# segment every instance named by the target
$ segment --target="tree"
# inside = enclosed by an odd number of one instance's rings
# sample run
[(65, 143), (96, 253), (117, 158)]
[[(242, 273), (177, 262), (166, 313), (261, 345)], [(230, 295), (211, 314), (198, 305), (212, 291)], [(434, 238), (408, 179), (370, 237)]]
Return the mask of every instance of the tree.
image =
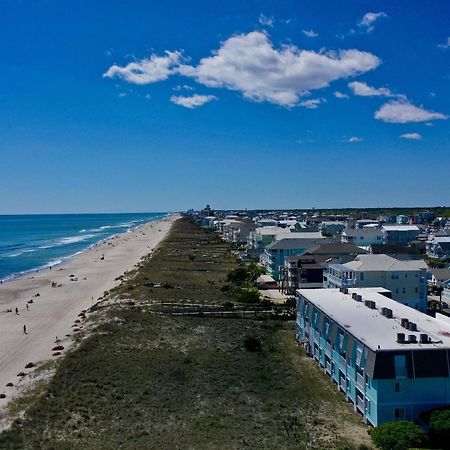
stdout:
[(442, 446), (449, 442), (450, 436), (450, 410), (446, 409), (447, 410), (437, 410), (431, 413), (429, 424), (430, 426), (430, 437), (435, 445)]
[(370, 433), (373, 443), (382, 450), (408, 450), (409, 448), (422, 446), (426, 440), (426, 434), (422, 428), (412, 422), (406, 421), (400, 421), (396, 422), (387, 422), (373, 429)]

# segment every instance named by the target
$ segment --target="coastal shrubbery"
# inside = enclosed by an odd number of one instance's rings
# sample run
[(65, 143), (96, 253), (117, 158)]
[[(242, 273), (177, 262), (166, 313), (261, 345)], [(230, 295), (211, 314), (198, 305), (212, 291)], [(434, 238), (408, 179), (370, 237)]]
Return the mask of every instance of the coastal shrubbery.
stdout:
[(243, 303), (259, 303), (261, 299), (259, 291), (255, 286), (256, 279), (264, 272), (263, 268), (254, 263), (250, 263), (236, 268), (230, 271), (227, 275), (226, 281), (232, 284), (226, 284), (222, 286), (221, 290), (230, 295), (238, 302)]
[(380, 450), (407, 450), (407, 449), (420, 447), (427, 441), (427, 436), (424, 430), (419, 426), (409, 421), (400, 421), (396, 422), (386, 422), (373, 429), (370, 433), (373, 442)]

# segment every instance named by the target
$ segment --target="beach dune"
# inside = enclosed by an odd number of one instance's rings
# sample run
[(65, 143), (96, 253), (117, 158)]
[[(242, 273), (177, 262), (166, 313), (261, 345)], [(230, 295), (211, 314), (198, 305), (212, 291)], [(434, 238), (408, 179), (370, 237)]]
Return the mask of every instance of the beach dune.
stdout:
[[(6, 394), (6, 398), (0, 399), (0, 412), (17, 393), (17, 387), (25, 383), (16, 374), (29, 371), (24, 368), (29, 362), (36, 363), (52, 358), (52, 349), (57, 338), (62, 339), (73, 332), (72, 326), (81, 311), (90, 307), (108, 290), (114, 287), (119, 282), (114, 280), (138, 263), (141, 258), (152, 251), (166, 235), (177, 216), (174, 215), (161, 220), (145, 224), (132, 232), (124, 233), (101, 243), (67, 261), (62, 265), (28, 274), (21, 278), (0, 285), (0, 394)], [(14, 383), (14, 388), (6, 387), (7, 383)]]

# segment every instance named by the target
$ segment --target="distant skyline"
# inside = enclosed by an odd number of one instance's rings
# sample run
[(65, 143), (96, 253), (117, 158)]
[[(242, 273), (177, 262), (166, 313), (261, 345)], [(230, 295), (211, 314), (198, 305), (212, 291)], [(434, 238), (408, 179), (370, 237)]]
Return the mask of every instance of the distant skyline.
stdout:
[(208, 203), (219, 209), (257, 209), (438, 206), (450, 205), (450, 2), (434, 0), (362, 1), (303, 0), (269, 1), (257, 0), (217, 2), (195, 1), (64, 2), (7, 0), (1, 3), (0, 30), (3, 69), (0, 73), (0, 214), (41, 213), (167, 211), (203, 208)]

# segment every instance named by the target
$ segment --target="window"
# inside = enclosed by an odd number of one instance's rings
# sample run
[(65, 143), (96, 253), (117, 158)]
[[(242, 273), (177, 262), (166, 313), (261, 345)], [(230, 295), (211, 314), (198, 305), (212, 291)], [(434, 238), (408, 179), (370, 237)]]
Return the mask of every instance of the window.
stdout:
[(361, 363), (363, 354), (363, 350), (362, 346), (358, 345), (356, 352), (356, 365), (359, 367), (361, 367)]
[(396, 294), (400, 293), (399, 292), (399, 289), (397, 287), (396, 289)]
[(418, 293), (418, 289), (419, 288), (415, 287), (415, 293)]
[(360, 281), (364, 281), (364, 272), (360, 272)]
[(406, 356), (404, 355), (394, 355), (395, 374), (396, 378), (405, 378), (407, 375), (406, 360)]
[(395, 408), (394, 411), (394, 418), (398, 420), (404, 419), (405, 415), (405, 411), (404, 408)]
[(395, 384), (395, 392), (400, 392), (400, 384), (401, 383), (397, 382)]
[(406, 289), (407, 288), (403, 287), (402, 292), (404, 295), (406, 293)]
[(343, 353), (344, 339), (344, 334), (339, 334), (339, 350), (342, 354)]
[(409, 277), (408, 276), (408, 273), (406, 271), (405, 273), (405, 278)]

